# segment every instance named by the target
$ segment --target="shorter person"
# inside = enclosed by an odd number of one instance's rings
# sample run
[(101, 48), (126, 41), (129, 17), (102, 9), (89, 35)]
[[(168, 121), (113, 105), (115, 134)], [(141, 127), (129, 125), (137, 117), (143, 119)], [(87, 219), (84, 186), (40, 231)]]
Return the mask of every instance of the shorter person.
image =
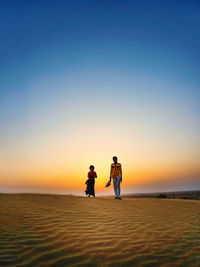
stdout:
[(97, 178), (97, 175), (95, 171), (94, 170), (95, 167), (92, 165), (89, 167), (90, 171), (89, 173), (88, 171), (88, 180), (86, 181), (87, 187), (85, 191), (86, 195), (88, 195), (89, 198), (91, 194), (92, 195), (95, 197), (95, 188), (94, 190), (95, 182), (95, 178)]
[(114, 191), (115, 195), (115, 199), (120, 199), (121, 201), (120, 192), (120, 184), (122, 181), (122, 168), (120, 163), (118, 163), (118, 160), (116, 156), (113, 156), (113, 162), (115, 162), (111, 164), (110, 175), (110, 182), (112, 177), (113, 181)]

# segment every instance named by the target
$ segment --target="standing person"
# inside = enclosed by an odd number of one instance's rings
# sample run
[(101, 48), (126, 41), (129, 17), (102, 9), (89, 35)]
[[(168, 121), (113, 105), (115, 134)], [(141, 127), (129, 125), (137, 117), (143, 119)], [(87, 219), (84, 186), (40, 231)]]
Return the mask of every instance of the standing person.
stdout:
[(113, 162), (115, 162), (111, 164), (110, 175), (110, 182), (112, 177), (113, 181), (114, 191), (115, 195), (115, 199), (120, 199), (121, 201), (120, 192), (120, 184), (122, 181), (122, 168), (120, 163), (118, 163), (118, 160), (116, 156), (113, 156)]
[(86, 181), (87, 187), (85, 191), (86, 195), (88, 195), (89, 198), (91, 194), (92, 195), (95, 197), (95, 192), (94, 188), (95, 182), (95, 178), (97, 178), (97, 175), (95, 171), (94, 170), (95, 167), (92, 165), (89, 167), (90, 171), (89, 173), (88, 171), (88, 180)]

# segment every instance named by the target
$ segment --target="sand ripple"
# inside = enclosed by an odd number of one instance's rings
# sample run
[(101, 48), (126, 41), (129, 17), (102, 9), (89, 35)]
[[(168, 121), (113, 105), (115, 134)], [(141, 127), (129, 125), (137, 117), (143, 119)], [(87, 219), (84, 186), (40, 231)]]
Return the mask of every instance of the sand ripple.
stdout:
[(100, 198), (92, 199), (80, 197), (27, 194), (0, 194), (0, 266), (163, 266), (199, 266), (200, 258), (200, 202), (191, 200), (149, 199), (125, 199), (121, 201), (108, 198)]

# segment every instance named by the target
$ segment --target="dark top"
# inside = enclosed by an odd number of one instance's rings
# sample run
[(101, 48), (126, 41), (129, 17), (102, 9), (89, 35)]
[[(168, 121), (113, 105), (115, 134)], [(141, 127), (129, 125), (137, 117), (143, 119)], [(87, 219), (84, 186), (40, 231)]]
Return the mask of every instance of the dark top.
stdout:
[(93, 179), (97, 177), (96, 172), (95, 171), (92, 171), (88, 172), (88, 177), (89, 179)]

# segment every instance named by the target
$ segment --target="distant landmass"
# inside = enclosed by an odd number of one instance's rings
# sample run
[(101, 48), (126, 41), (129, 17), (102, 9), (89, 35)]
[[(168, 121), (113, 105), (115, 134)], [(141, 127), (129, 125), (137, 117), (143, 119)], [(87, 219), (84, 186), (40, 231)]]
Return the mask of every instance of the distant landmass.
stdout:
[(124, 194), (123, 197), (126, 198), (160, 198), (177, 199), (187, 199), (200, 200), (200, 190), (192, 190), (188, 191), (182, 191), (166, 192), (162, 192), (144, 193), (134, 193)]

